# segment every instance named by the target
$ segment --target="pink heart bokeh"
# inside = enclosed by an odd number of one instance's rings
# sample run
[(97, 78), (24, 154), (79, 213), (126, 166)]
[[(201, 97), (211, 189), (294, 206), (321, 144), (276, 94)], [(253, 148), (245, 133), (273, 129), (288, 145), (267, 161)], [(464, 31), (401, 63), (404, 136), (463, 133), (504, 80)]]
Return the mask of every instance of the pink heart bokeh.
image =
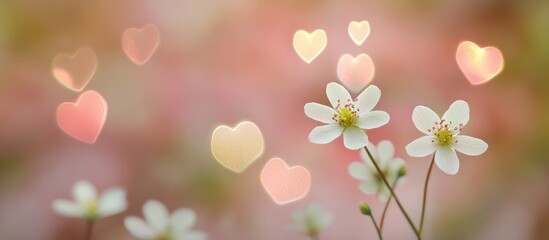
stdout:
[(366, 54), (361, 54), (354, 58), (349, 54), (345, 54), (340, 57), (337, 68), (337, 74), (340, 81), (350, 90), (354, 92), (358, 92), (368, 85), (374, 77), (375, 71), (374, 65), (372, 59)]
[(152, 56), (156, 50), (159, 44), (159, 34), (158, 30), (155, 26), (151, 24), (147, 24), (141, 29), (131, 28), (124, 31), (122, 38), (122, 47), (124, 51), (128, 58), (136, 64), (141, 65), (145, 64)]
[(504, 63), (503, 56), (499, 49), (491, 46), (483, 48), (481, 48), (475, 43), (468, 41), (463, 41), (458, 47), (456, 55), (456, 59), (459, 67), (471, 84), (478, 85), (487, 82), (492, 79), (502, 71)]
[(57, 123), (61, 130), (70, 136), (76, 139), (90, 144), (96, 141), (101, 131), (106, 120), (108, 107), (106, 101), (98, 92), (92, 91), (86, 91), (80, 95), (76, 103), (68, 102), (64, 102), (58, 106), (56, 116)]
[(261, 183), (266, 191), (274, 201), (276, 203), (280, 205), (286, 204), (303, 198), (308, 193), (311, 182), (311, 177), (309, 172), (306, 168), (299, 166), (288, 167), (284, 160), (277, 158), (272, 158), (265, 166), (261, 174)]

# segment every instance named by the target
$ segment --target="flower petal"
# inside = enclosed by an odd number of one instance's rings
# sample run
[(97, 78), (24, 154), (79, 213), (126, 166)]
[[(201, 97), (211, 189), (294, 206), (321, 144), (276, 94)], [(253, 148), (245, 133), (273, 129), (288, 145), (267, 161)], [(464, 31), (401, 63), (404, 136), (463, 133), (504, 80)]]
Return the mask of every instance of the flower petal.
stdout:
[(341, 85), (337, 83), (333, 82), (332, 82), (327, 85), (326, 92), (328, 98), (334, 109), (338, 108), (340, 104), (344, 105), (353, 101), (348, 91)]
[(191, 229), (194, 225), (196, 221), (196, 215), (194, 211), (190, 209), (177, 209), (171, 216), (171, 226), (174, 232), (186, 232)]
[(124, 220), (124, 224), (127, 230), (134, 236), (138, 238), (145, 239), (153, 239), (155, 236), (155, 231), (145, 222), (141, 219), (136, 217), (126, 217)]
[(357, 126), (364, 129), (372, 129), (380, 127), (388, 123), (390, 119), (389, 115), (386, 112), (382, 111), (372, 111), (370, 112), (369, 112), (359, 116), (355, 124)]
[(364, 132), (362, 129), (355, 127), (349, 127), (344, 130), (343, 134), (345, 147), (352, 150), (357, 150), (364, 147), (369, 144), (368, 143), (368, 137)]
[(357, 98), (357, 100), (355, 104), (355, 106), (359, 111), (364, 113), (369, 112), (377, 105), (381, 96), (381, 92), (379, 88), (375, 85), (371, 85), (365, 89)]
[(424, 136), (417, 139), (410, 143), (406, 146), (406, 150), (408, 154), (409, 155), (413, 157), (423, 157), (433, 153), (437, 148), (437, 144), (433, 142), (433, 137), (431, 136)]
[(384, 141), (379, 142), (377, 146), (378, 154), (379, 158), (378, 161), (382, 162), (386, 162), (392, 160), (394, 156), (394, 152), (395, 152), (393, 144), (389, 141), (388, 140), (384, 140)]
[(334, 109), (327, 106), (316, 103), (306, 103), (304, 107), (305, 114), (310, 118), (317, 121), (324, 123), (333, 123), (336, 121), (332, 118), (336, 112)]
[(52, 206), (54, 211), (59, 214), (63, 216), (70, 217), (83, 217), (84, 213), (84, 211), (78, 204), (71, 201), (60, 199), (54, 201)]
[(98, 212), (101, 217), (105, 217), (117, 214), (123, 211), (127, 208), (127, 204), (126, 195), (124, 190), (120, 188), (112, 188), (105, 191), (100, 199)]
[(358, 180), (365, 181), (369, 180), (370, 179), (369, 174), (369, 172), (366, 164), (358, 162), (354, 162), (349, 165), (348, 170), (350, 176)]
[(362, 182), (359, 187), (362, 192), (368, 195), (372, 194), (376, 194), (380, 186), (374, 181), (369, 181), (367, 182)]
[(467, 155), (476, 156), (482, 154), (487, 150), (488, 146), (488, 144), (482, 140), (477, 138), (472, 137), (468, 136), (458, 135), (454, 137), (456, 141), (452, 146), (454, 149), (462, 153)]
[(178, 240), (203, 240), (207, 239), (206, 234), (202, 232), (196, 231), (190, 231), (192, 232), (188, 232), (181, 236), (176, 236), (175, 239)]
[(383, 186), (382, 185), (377, 193), (378, 197), (379, 200), (383, 202), (387, 202), (391, 194), (390, 190), (384, 185)]
[(444, 172), (451, 175), (455, 175), (458, 172), (459, 168), (459, 160), (455, 152), (452, 148), (448, 147), (440, 147), (442, 148), (438, 148), (435, 154), (435, 162), (440, 169)]
[(462, 100), (458, 100), (451, 104), (451, 105), (444, 115), (442, 119), (443, 119), (451, 124), (452, 128), (460, 125), (465, 126), (469, 120), (469, 108), (468, 103)]
[(73, 196), (77, 203), (83, 205), (87, 204), (90, 201), (95, 201), (97, 198), (97, 192), (95, 188), (92, 184), (87, 181), (79, 181), (74, 185), (73, 190)]
[(344, 128), (337, 124), (330, 124), (328, 125), (320, 126), (313, 129), (309, 135), (308, 139), (313, 143), (320, 144), (325, 144), (330, 142), (341, 135), (344, 129)]
[(416, 106), (413, 111), (412, 118), (414, 124), (418, 130), (428, 135), (430, 135), (432, 131), (431, 132), (428, 130), (435, 126), (435, 122), (440, 122), (440, 119), (438, 115), (433, 111), (429, 108), (424, 106)]
[(166, 208), (163, 204), (158, 201), (154, 200), (148, 200), (144, 205), (143, 210), (145, 219), (156, 232), (161, 231), (165, 231), (168, 227), (169, 220), (169, 216), (168, 212)]

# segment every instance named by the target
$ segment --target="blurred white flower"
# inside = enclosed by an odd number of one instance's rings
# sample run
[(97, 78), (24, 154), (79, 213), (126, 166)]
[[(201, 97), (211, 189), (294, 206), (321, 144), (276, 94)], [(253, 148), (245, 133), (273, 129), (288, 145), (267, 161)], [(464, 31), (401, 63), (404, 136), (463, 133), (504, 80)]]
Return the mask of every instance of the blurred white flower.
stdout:
[(190, 209), (178, 209), (170, 215), (164, 205), (158, 201), (154, 200), (149, 200), (144, 204), (143, 209), (145, 220), (131, 216), (126, 218), (124, 222), (125, 226), (130, 233), (137, 238), (151, 240), (202, 240), (206, 239), (206, 235), (203, 233), (198, 231), (194, 231), (191, 229), (194, 225), (196, 221), (196, 215), (194, 211)]
[[(348, 170), (350, 175), (354, 178), (361, 181), (360, 190), (366, 194), (377, 194), (379, 199), (383, 201), (387, 200), (391, 194), (390, 190), (386, 186), (381, 177), (372, 163), (369, 156), (363, 148), (360, 153), (363, 162), (354, 162), (350, 164)], [(389, 184), (393, 184), (400, 179), (401, 176), (405, 174), (405, 162), (400, 158), (394, 158), (394, 145), (389, 141), (382, 141), (378, 143), (377, 148), (371, 143), (367, 147), (370, 152), (389, 183)]]
[(453, 103), (441, 118), (429, 108), (424, 106), (418, 106), (414, 109), (412, 118), (416, 128), (427, 135), (419, 138), (406, 146), (406, 150), (409, 155), (415, 157), (423, 157), (435, 153), (435, 161), (438, 167), (444, 172), (448, 174), (456, 174), (459, 169), (459, 160), (456, 154), (455, 150), (467, 155), (477, 156), (485, 152), (488, 147), (487, 143), (474, 137), (459, 135), (463, 128), (469, 120), (469, 106), (464, 100), (458, 100)]
[(312, 204), (304, 210), (298, 210), (293, 213), (293, 217), (294, 221), (289, 227), (290, 230), (304, 233), (308, 236), (313, 237), (317, 236), (320, 232), (328, 227), (333, 222), (333, 218), (332, 214), (327, 213), (323, 211), (320, 205), (316, 204)]
[(94, 221), (100, 218), (106, 217), (117, 214), (123, 211), (127, 208), (127, 202), (124, 190), (120, 188), (111, 188), (107, 190), (99, 197), (97, 195), (97, 191), (93, 185), (86, 181), (78, 181), (73, 187), (72, 193), (74, 201), (60, 199), (53, 201), (53, 207), (54, 211), (61, 215), (69, 217), (76, 217), (85, 219), (87, 221)]
[(340, 84), (333, 82), (327, 85), (326, 93), (332, 107), (325, 106), (317, 103), (307, 103), (304, 107), (305, 114), (312, 119), (327, 124), (327, 125), (316, 127), (310, 132), (309, 139), (312, 143), (323, 144), (329, 143), (342, 134), (344, 139), (344, 144), (346, 148), (354, 150), (362, 148), (368, 144), (368, 138), (363, 129), (373, 129), (387, 124), (390, 118), (386, 112), (382, 111), (371, 111), (377, 104), (381, 96), (381, 92), (379, 88), (373, 85), (365, 89), (354, 101), (347, 90)]

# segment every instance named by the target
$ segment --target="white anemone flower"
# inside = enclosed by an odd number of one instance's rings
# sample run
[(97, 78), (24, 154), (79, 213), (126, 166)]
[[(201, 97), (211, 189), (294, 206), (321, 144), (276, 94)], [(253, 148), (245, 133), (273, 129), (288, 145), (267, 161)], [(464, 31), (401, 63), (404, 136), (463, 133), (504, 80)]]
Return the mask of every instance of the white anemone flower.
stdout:
[(417, 139), (406, 146), (406, 150), (409, 155), (415, 157), (423, 157), (435, 153), (435, 162), (440, 169), (445, 173), (453, 175), (458, 172), (460, 163), (455, 150), (467, 155), (476, 156), (485, 152), (488, 148), (488, 144), (482, 140), (468, 136), (459, 135), (463, 128), (469, 120), (469, 106), (464, 100), (458, 100), (453, 103), (441, 118), (429, 108), (424, 106), (418, 106), (414, 109), (412, 118), (416, 128), (427, 135)]
[(93, 185), (86, 181), (79, 181), (73, 186), (72, 193), (74, 201), (59, 199), (53, 202), (53, 210), (62, 216), (82, 218), (88, 221), (92, 222), (100, 218), (111, 216), (119, 213), (123, 211), (127, 208), (127, 204), (126, 195), (123, 189), (119, 188), (111, 188), (107, 190), (99, 197), (97, 195), (97, 191)]
[(321, 206), (317, 204), (312, 204), (304, 210), (298, 210), (293, 213), (293, 219), (294, 221), (289, 227), (290, 230), (303, 233), (309, 237), (313, 237), (317, 236), (320, 232), (330, 226), (333, 221), (333, 215), (328, 213), (324, 212)]
[(315, 127), (309, 135), (309, 139), (312, 143), (321, 144), (329, 143), (338, 137), (343, 134), (345, 148), (356, 150), (362, 148), (368, 144), (368, 137), (364, 130), (374, 129), (387, 124), (390, 118), (386, 112), (382, 111), (372, 111), (377, 104), (381, 96), (381, 92), (378, 87), (371, 85), (364, 90), (356, 99), (352, 99), (348, 91), (340, 84), (333, 82), (327, 85), (326, 93), (332, 107), (327, 106), (316, 103), (307, 103), (304, 107), (305, 114), (311, 119), (327, 124), (323, 126)]
[[(370, 158), (363, 148), (360, 153), (363, 162), (354, 162), (350, 164), (348, 170), (350, 175), (354, 178), (362, 182), (360, 186), (361, 191), (366, 194), (376, 194), (380, 200), (385, 201), (388, 199), (391, 193), (383, 181), (380, 175), (377, 171)], [(400, 158), (395, 158), (394, 155), (395, 152), (393, 144), (389, 141), (384, 140), (378, 143), (377, 148), (372, 144), (368, 145), (367, 147), (387, 180), (392, 186), (405, 174), (405, 162)]]
[(196, 215), (193, 210), (184, 208), (178, 209), (170, 215), (164, 205), (158, 201), (154, 200), (149, 200), (144, 204), (143, 209), (145, 220), (131, 216), (126, 218), (124, 222), (126, 228), (135, 238), (150, 240), (202, 240), (206, 239), (206, 235), (202, 232), (191, 230), (196, 221)]

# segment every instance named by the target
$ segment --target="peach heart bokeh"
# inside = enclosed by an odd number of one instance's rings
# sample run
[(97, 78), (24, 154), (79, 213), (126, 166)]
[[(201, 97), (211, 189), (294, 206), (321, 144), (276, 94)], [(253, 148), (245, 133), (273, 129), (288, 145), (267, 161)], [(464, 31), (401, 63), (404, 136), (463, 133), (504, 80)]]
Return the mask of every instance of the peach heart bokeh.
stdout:
[(306, 32), (305, 30), (301, 30), (297, 31), (294, 35), (293, 41), (293, 45), (295, 50), (302, 60), (303, 60), (307, 63), (311, 63), (325, 48), (327, 44), (327, 39), (325, 31), (321, 29), (317, 29), (311, 33)]
[(57, 109), (56, 117), (58, 126), (67, 134), (76, 139), (90, 144), (96, 141), (101, 131), (106, 120), (108, 107), (107, 103), (99, 93), (94, 91), (86, 91), (80, 95), (76, 103), (68, 102), (61, 103)]
[(212, 134), (211, 145), (211, 150), (214, 157), (221, 165), (232, 171), (239, 173), (243, 172), (245, 169), (261, 156), (264, 150), (264, 140), (260, 129), (253, 122), (245, 121), (238, 124), (234, 129), (223, 125), (216, 128)]
[(306, 168), (299, 166), (288, 167), (286, 163), (281, 158), (272, 158), (265, 166), (261, 174), (261, 182), (264, 188), (269, 195), (277, 204), (281, 205), (296, 201), (304, 197), (309, 191), (311, 183), (311, 177), (309, 172)]
[(366, 54), (361, 54), (354, 58), (350, 54), (345, 54), (340, 57), (337, 68), (337, 74), (340, 81), (350, 90), (354, 92), (358, 92), (368, 85), (374, 77), (375, 70), (373, 62), (371, 58)]
[(351, 21), (353, 22), (350, 22), (348, 28), (348, 32), (354, 43), (360, 46), (370, 34), (370, 26), (368, 21), (363, 21), (359, 22), (355, 21)]
[(481, 48), (475, 43), (468, 41), (463, 41), (458, 47), (456, 55), (456, 59), (459, 67), (471, 84), (476, 85), (487, 82), (492, 79), (502, 71), (504, 63), (503, 56), (499, 49), (491, 46), (483, 48)]
[(93, 49), (85, 46), (80, 48), (71, 56), (64, 54), (59, 54), (54, 57), (52, 65), (52, 73), (56, 80), (66, 87), (74, 91), (81, 91), (88, 83), (92, 78), (96, 71), (97, 65), (97, 57)]
[(124, 31), (122, 38), (122, 46), (125, 53), (131, 61), (138, 65), (142, 65), (146, 63), (152, 56), (156, 50), (159, 44), (159, 34), (158, 29), (153, 24), (148, 24), (141, 29), (131, 28)]

